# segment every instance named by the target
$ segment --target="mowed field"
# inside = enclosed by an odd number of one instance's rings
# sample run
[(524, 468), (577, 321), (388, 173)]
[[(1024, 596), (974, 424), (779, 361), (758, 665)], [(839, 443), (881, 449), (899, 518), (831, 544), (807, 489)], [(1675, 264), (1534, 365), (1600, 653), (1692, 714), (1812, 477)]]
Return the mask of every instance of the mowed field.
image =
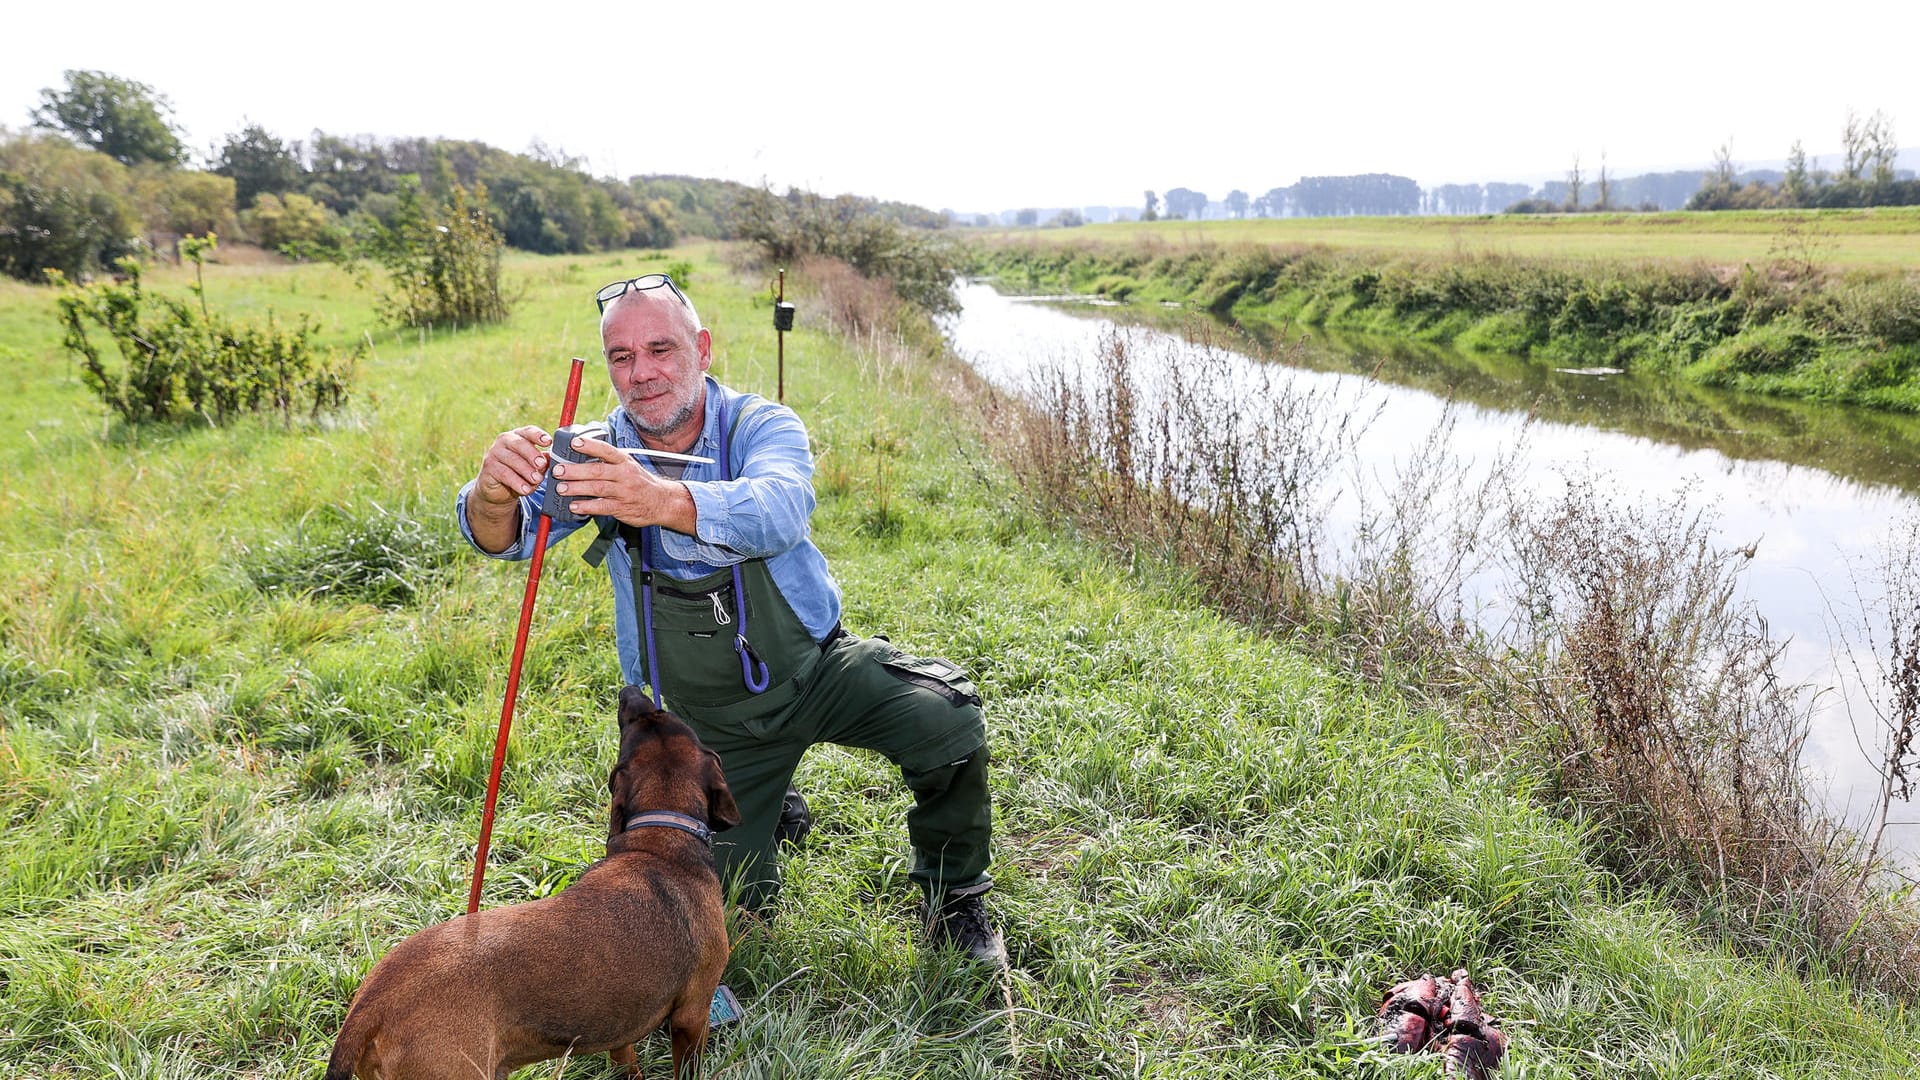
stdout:
[(1486, 255), (1624, 260), (1704, 260), (1712, 263), (1811, 262), (1838, 267), (1920, 268), (1920, 207), (1901, 207), (1838, 211), (1751, 211), (1584, 214), (1315, 218), (1131, 222), (1053, 229), (1003, 229), (965, 232), (998, 243), (1023, 239), (1039, 244), (1164, 244), (1170, 247), (1324, 245), (1332, 248), (1456, 256)]

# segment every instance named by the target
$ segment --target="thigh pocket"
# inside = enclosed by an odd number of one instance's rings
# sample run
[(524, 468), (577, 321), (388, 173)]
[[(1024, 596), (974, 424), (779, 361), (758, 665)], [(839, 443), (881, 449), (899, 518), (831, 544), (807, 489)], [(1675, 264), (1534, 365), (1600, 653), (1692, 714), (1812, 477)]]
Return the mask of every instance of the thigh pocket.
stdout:
[(890, 655), (881, 657), (880, 663), (890, 674), (904, 682), (937, 693), (955, 707), (966, 705), (980, 706), (983, 702), (974, 685), (963, 670), (949, 661), (936, 657), (915, 657), (896, 651)]

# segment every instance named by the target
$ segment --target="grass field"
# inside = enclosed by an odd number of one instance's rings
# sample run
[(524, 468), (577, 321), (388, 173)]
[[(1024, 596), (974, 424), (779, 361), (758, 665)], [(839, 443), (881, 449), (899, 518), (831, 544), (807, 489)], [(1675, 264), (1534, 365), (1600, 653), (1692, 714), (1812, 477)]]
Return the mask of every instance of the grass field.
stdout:
[[(919, 949), (901, 818), (908, 796), (882, 761), (824, 747), (800, 774), (819, 821), (770, 923), (740, 927), (729, 977), (749, 1017), (716, 1037), (707, 1074), (728, 1077), (1440, 1077), (1439, 1059), (1384, 1056), (1372, 1043), (1371, 1013), (1384, 986), (1417, 972), (1472, 968), (1513, 1042), (1503, 1077), (1911, 1077), (1920, 1067), (1920, 1019), (1807, 963), (1788, 929), (1770, 954), (1737, 958), (1696, 935), (1661, 896), (1628, 892), (1601, 870), (1583, 830), (1535, 804), (1536, 779), (1486, 756), (1455, 726), (1200, 608), (1176, 570), (1119, 563), (1040, 515), (998, 469), (954, 398), (949, 364), (886, 335), (861, 343), (834, 337), (803, 294), (801, 328), (787, 343), (787, 398), (809, 422), (818, 457), (816, 535), (846, 590), (848, 626), (970, 667), (986, 696), (996, 770), (998, 911), (1015, 965), (1004, 989)], [(592, 289), (667, 262), (632, 254), (509, 261), (520, 305), (508, 326), (453, 334), (397, 333), (374, 325), (368, 295), (331, 267), (210, 267), (210, 302), (231, 311), (314, 311), (336, 341), (374, 341), (354, 405), (318, 427), (247, 421), (228, 428), (113, 429), (59, 350), (47, 291), (0, 284), (0, 415), (14, 434), (0, 454), (0, 508), (12, 526), (0, 570), (0, 1075), (30, 1077), (311, 1077), (318, 1074), (354, 987), (375, 959), (408, 933), (461, 911), (525, 566), (491, 564), (463, 550), (448, 516), (453, 493), (497, 429), (554, 421), (569, 354), (595, 356)], [(602, 853), (617, 674), (605, 578), (562, 548), (542, 589), (483, 902), (492, 907), (550, 894)], [(762, 282), (736, 278), (703, 249), (689, 289), (714, 333), (721, 379), (771, 393), (773, 338)], [(606, 1076), (596, 1058), (523, 1070), (521, 1078)], [(602, 413), (611, 397), (592, 366), (581, 415)], [(642, 1066), (664, 1072), (666, 1043), (644, 1044)]]
[(1839, 267), (1920, 267), (1920, 208), (1905, 207), (1839, 211), (1738, 211), (1703, 213), (1509, 215), (1260, 219), (1197, 222), (1175, 221), (1113, 223), (1066, 229), (982, 230), (965, 233), (995, 242), (1026, 241), (1043, 244), (1133, 245), (1144, 242), (1184, 248), (1199, 245), (1323, 245), (1338, 250), (1437, 255), (1488, 255), (1636, 261), (1701, 261), (1730, 266), (1786, 259)]

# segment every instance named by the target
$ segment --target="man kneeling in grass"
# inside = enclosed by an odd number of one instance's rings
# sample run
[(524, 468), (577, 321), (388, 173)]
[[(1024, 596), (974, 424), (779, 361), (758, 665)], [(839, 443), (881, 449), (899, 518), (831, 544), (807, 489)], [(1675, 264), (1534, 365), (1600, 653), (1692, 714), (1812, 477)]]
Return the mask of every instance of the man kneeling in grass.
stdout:
[[(724, 387), (709, 376), (712, 343), (691, 302), (666, 274), (652, 274), (604, 286), (597, 295), (607, 370), (622, 405), (607, 417), (610, 440), (576, 443), (593, 461), (556, 463), (557, 492), (600, 528), (589, 561), (605, 560), (615, 596), (617, 649), (627, 682), (649, 686), (718, 753), (743, 821), (713, 845), (723, 880), (738, 881), (744, 905), (766, 907), (779, 887), (777, 841), (802, 837), (810, 822), (791, 778), (806, 748), (822, 741), (880, 751), (899, 767), (916, 800), (906, 819), (914, 857), (911, 875), (925, 890), (928, 935), (980, 961), (1004, 966), (1005, 946), (985, 914), (991, 824), (985, 731), (978, 697), (964, 673), (947, 661), (906, 655), (882, 638), (860, 639), (840, 627), (841, 593), (810, 533), (812, 460), (805, 426), (790, 408)], [(457, 499), (460, 528), (477, 549), (498, 559), (531, 557), (552, 437), (536, 426), (499, 433)], [(555, 521), (551, 535), (556, 541), (582, 522)], [(629, 448), (683, 455), (691, 460), (629, 454)]]

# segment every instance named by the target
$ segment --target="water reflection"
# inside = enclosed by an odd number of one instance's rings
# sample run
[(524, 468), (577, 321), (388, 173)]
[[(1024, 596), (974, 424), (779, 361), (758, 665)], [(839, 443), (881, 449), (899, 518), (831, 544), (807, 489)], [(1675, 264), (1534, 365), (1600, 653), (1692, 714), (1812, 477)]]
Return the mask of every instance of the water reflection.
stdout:
[[(1689, 505), (1712, 509), (1723, 546), (1757, 545), (1743, 585), (1774, 637), (1787, 640), (1783, 675), (1834, 692), (1821, 695), (1804, 761), (1835, 799), (1858, 809), (1876, 794), (1878, 780), (1844, 709), (1843, 696), (1860, 697), (1845, 638), (1859, 635), (1860, 592), (1872, 593), (1871, 572), (1893, 527), (1920, 508), (1911, 492), (1920, 491), (1920, 419), (1857, 410), (1773, 400), (1645, 378), (1565, 374), (1511, 358), (1472, 356), (1400, 342), (1321, 336), (1306, 350), (1287, 350), (1286, 362), (1304, 365), (1295, 377), (1356, 401), (1364, 395), (1382, 410), (1359, 448), (1361, 469), (1386, 476), (1443, 417), (1452, 416), (1451, 449), (1464, 460), (1488, 464), (1525, 440), (1517, 485), (1544, 498), (1556, 498), (1574, 475), (1602, 475), (1621, 499), (1663, 502), (1685, 488)], [(1017, 391), (1040, 369), (1087, 370), (1116, 317), (1135, 325), (1134, 334), (1170, 336), (1183, 331), (1162, 312), (1021, 302), (978, 283), (960, 288), (963, 311), (946, 324), (954, 349), (994, 382)], [(1889, 840), (1910, 851), (1920, 846), (1920, 827), (1890, 829)], [(1254, 328), (1249, 353), (1277, 339), (1275, 328)]]
[[(1302, 355), (1306, 362), (1324, 370), (1344, 370), (1494, 409), (1530, 411), (1548, 420), (1630, 434), (1692, 450), (1713, 450), (1732, 459), (1801, 464), (1864, 483), (1890, 485), (1908, 492), (1920, 492), (1920, 416), (1740, 393), (1629, 373), (1601, 376), (1575, 374), (1508, 356), (1474, 356), (1438, 346), (1347, 335), (1318, 334)], [(1267, 347), (1281, 343), (1287, 334), (1284, 328), (1243, 323), (1239, 328)]]

